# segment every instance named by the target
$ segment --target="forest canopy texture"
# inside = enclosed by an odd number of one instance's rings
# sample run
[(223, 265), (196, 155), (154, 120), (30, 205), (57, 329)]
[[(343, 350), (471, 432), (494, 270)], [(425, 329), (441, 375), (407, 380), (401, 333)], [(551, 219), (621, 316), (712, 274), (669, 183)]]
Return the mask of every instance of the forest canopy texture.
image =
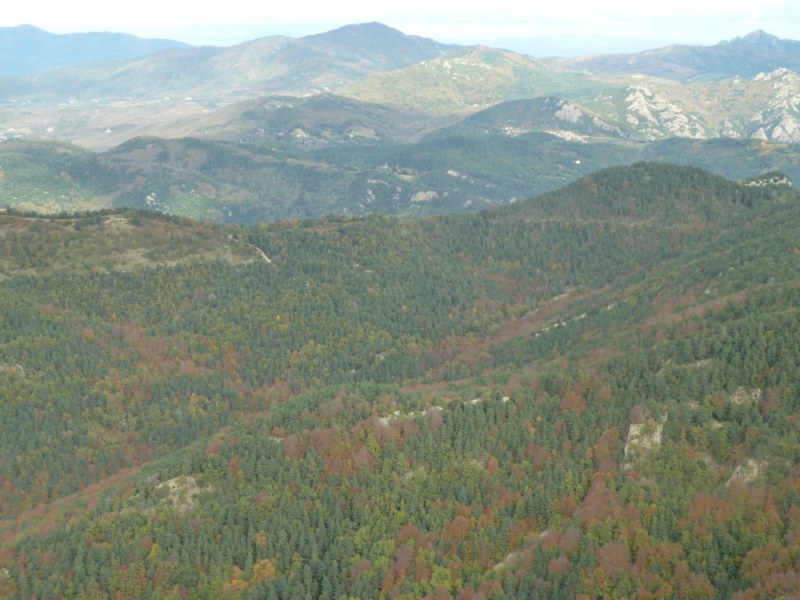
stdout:
[(650, 162), (598, 172), (548, 195), (483, 212), (407, 222), (387, 217), (325, 218), (226, 228), (132, 209), (44, 217), (6, 210), (0, 220), (0, 598), (459, 598), (790, 598), (800, 589), (800, 198), (790, 185), (726, 180), (697, 169)]

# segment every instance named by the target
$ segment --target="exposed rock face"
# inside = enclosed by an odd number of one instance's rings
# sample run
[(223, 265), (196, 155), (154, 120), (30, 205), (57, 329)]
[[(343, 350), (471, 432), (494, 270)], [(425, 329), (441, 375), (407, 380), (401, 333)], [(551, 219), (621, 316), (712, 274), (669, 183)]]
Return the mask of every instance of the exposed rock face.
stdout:
[(11, 364), (3, 362), (0, 362), (0, 372), (19, 375), (24, 376), (25, 374), (24, 369), (22, 365), (16, 364)]
[(610, 124), (595, 116), (592, 120), (592, 124), (596, 127), (602, 130), (607, 132), (612, 133), (620, 137), (627, 137), (625, 133), (618, 127)]
[(753, 389), (748, 389), (741, 386), (730, 395), (730, 402), (737, 405), (748, 404), (752, 404), (756, 403), (761, 399), (762, 393), (761, 389), (757, 388)]
[(637, 449), (649, 450), (659, 448), (661, 444), (663, 426), (657, 422), (653, 421), (648, 423), (630, 424), (625, 449), (626, 456)]
[(408, 413), (403, 413), (398, 410), (384, 417), (380, 417), (377, 419), (380, 424), (385, 427), (389, 425), (391, 422), (396, 420), (411, 419), (417, 416), (425, 416), (431, 413), (438, 413), (444, 410), (442, 406), (435, 405), (431, 407), (423, 410), (418, 413), (412, 411)]
[(790, 115), (784, 115), (778, 124), (772, 129), (772, 140), (774, 141), (788, 143), (794, 143), (800, 140), (800, 127), (796, 119)]
[(555, 117), (564, 121), (575, 124), (582, 122), (583, 114), (579, 108), (568, 102), (564, 102), (555, 114)]
[(632, 466), (631, 462), (640, 456), (645, 452), (660, 449), (662, 441), (663, 427), (666, 420), (666, 415), (660, 422), (650, 418), (641, 423), (634, 423), (630, 424), (624, 449), (625, 463), (624, 468), (628, 469)]
[(764, 471), (768, 465), (767, 461), (760, 461), (750, 458), (738, 465), (725, 485), (730, 485), (732, 481), (738, 479), (750, 483), (759, 477)]
[(437, 199), (439, 196), (436, 191), (421, 191), (414, 194), (410, 199), (411, 202), (428, 202)]
[(793, 73), (788, 68), (779, 68), (769, 73), (761, 73), (757, 74), (754, 78), (755, 81), (769, 81), (779, 79), (783, 79)]
[(726, 118), (722, 124), (721, 132), (722, 136), (732, 138), (739, 138), (743, 137), (741, 133), (734, 127), (730, 120)]
[(586, 143), (588, 139), (588, 136), (582, 135), (571, 131), (561, 130), (545, 130), (545, 132), (559, 138), (569, 141), (576, 141)]
[(193, 477), (189, 476), (180, 476), (156, 485), (157, 489), (168, 488), (168, 495), (167, 500), (173, 507), (182, 512), (191, 509), (195, 504), (200, 489)]
[(800, 78), (799, 74), (784, 68), (780, 68), (768, 73), (759, 73), (753, 80), (757, 82), (772, 82), (770, 99), (766, 108), (753, 116), (752, 120), (758, 127), (750, 134), (750, 138), (766, 140), (782, 143), (800, 143)]
[(685, 112), (677, 105), (655, 94), (649, 88), (642, 86), (635, 86), (628, 89), (628, 94), (625, 99), (628, 112), (626, 120), (629, 124), (637, 128), (642, 136), (649, 140), (654, 140), (670, 136), (698, 139), (704, 139), (708, 137), (706, 130), (695, 116)]
[(748, 187), (787, 186), (792, 187), (794, 182), (786, 175), (775, 175), (773, 176), (766, 176), (762, 178), (745, 182), (744, 185)]
[(625, 133), (619, 127), (610, 124), (596, 116), (587, 115), (583, 110), (571, 102), (560, 100), (557, 104), (557, 109), (554, 113), (554, 117), (566, 123), (574, 125), (584, 125), (590, 123), (594, 127), (600, 130), (614, 135), (620, 137), (627, 137)]

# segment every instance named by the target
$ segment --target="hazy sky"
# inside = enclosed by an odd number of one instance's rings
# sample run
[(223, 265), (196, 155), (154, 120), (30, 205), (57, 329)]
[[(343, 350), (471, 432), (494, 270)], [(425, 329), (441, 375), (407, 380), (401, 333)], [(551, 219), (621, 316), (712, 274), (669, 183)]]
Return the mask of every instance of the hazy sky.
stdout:
[(0, 13), (0, 26), (32, 24), (54, 33), (97, 31), (119, 31), (147, 37), (165, 37), (197, 44), (229, 45), (267, 35), (286, 34), (294, 37), (321, 32), (346, 24), (379, 21), (408, 33), (456, 43), (488, 43), (518, 49), (521, 45), (575, 48), (575, 52), (586, 52), (581, 46), (600, 45), (602, 51), (649, 48), (670, 43), (711, 44), (762, 29), (779, 37), (800, 39), (800, 3), (796, 0), (665, 0), (658, 2), (643, 0), (581, 0), (522, 3), (518, 0), (495, 0), (476, 2), (461, 0), (406, 0), (394, 3), (360, 0), (275, 2), (238, 0), (210, 3), (200, 0), (191, 3), (160, 0), (139, 0), (124, 3), (93, 0), (25, 0), (6, 3)]

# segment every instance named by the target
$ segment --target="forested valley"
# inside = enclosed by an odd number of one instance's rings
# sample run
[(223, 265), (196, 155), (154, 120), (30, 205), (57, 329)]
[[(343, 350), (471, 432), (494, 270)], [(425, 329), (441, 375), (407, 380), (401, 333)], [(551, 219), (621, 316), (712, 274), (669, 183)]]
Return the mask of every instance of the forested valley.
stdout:
[(162, 599), (541, 598), (792, 598), (800, 586), (800, 195), (790, 186), (766, 179), (739, 183), (690, 167), (640, 163), (593, 173), (555, 192), (487, 211), (408, 221), (382, 216), (322, 218), (225, 227), (130, 209), (45, 216), (7, 210), (0, 216), (0, 598)]

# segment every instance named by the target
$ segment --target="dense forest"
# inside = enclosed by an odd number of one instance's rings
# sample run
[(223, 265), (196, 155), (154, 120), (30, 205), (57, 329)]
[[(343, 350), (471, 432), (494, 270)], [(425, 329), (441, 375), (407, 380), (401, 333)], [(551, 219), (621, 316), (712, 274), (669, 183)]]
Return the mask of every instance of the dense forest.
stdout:
[(650, 162), (598, 172), (539, 198), (479, 212), (407, 222), (388, 217), (335, 217), (220, 227), (132, 209), (45, 217), (9, 211), (0, 214), (0, 584), (0, 598), (458, 598), (792, 598), (800, 587), (800, 198), (791, 186), (733, 182), (697, 169)]

